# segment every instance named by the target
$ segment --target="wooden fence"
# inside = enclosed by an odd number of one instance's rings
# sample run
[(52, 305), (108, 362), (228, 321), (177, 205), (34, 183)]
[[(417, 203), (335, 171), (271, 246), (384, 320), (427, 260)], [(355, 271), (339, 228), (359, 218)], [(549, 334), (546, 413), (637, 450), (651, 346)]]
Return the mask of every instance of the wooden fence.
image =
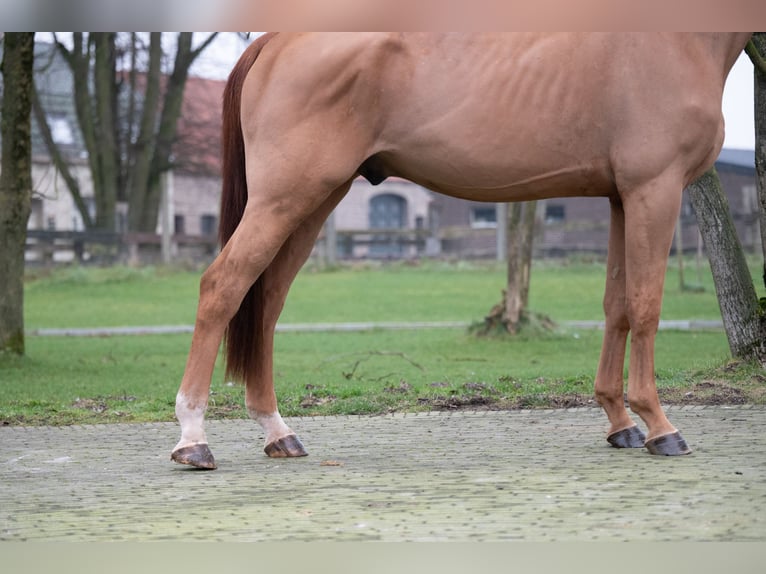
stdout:
[[(212, 260), (218, 250), (217, 236), (198, 236), (175, 234), (163, 242), (163, 235), (154, 233), (128, 233), (122, 234), (98, 231), (65, 231), (27, 230), (26, 258), (27, 264), (46, 266), (68, 263), (93, 264), (107, 265), (116, 263), (147, 264), (178, 260), (204, 262)], [(378, 230), (336, 230), (335, 235), (335, 249), (330, 249), (327, 240), (330, 234), (322, 234), (317, 242), (314, 256), (327, 261), (355, 258), (399, 259), (439, 254), (429, 252), (429, 234), (427, 230), (382, 229)]]
[[(28, 264), (45, 266), (54, 264), (75, 262), (83, 264), (148, 263), (155, 263), (163, 260), (163, 243), (161, 234), (147, 233), (128, 233), (122, 234), (100, 231), (67, 231), (27, 230), (26, 259)], [(171, 237), (168, 255), (170, 259), (211, 259), (217, 251), (217, 238), (213, 236), (194, 236), (178, 234)]]
[[(94, 231), (63, 231), (27, 230), (26, 258), (27, 264), (46, 266), (65, 263), (108, 265), (117, 263), (146, 264), (180, 261), (204, 264), (210, 262), (218, 252), (217, 238), (213, 235), (199, 236), (180, 234), (164, 237), (155, 233), (127, 233), (123, 234)], [(318, 239), (312, 257), (325, 263), (353, 259), (407, 259), (423, 257), (480, 258), (497, 258), (499, 246), (496, 229), (473, 229), (466, 227), (440, 229), (436, 231), (425, 229), (390, 229), (324, 230)], [(606, 253), (607, 230), (584, 232), (580, 234), (569, 231), (566, 242), (561, 241), (555, 228), (545, 229), (544, 236), (536, 238), (535, 257), (561, 256), (574, 252)]]

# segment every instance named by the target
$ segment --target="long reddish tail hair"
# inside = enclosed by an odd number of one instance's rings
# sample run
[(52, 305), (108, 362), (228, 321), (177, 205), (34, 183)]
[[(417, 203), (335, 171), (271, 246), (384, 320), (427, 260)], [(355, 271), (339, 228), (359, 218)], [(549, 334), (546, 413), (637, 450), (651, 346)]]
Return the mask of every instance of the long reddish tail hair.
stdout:
[[(246, 76), (263, 48), (273, 37), (274, 32), (258, 37), (244, 52), (230, 73), (223, 95), (222, 126), (222, 189), (219, 232), (219, 241), (222, 248), (226, 245), (242, 219), (248, 196), (245, 162), (245, 149), (240, 114), (242, 89)], [(254, 366), (256, 349), (261, 342), (263, 334), (263, 295), (262, 282), (259, 278), (244, 297), (239, 309), (228, 325), (225, 337), (226, 355), (226, 372), (229, 377), (244, 381)]]

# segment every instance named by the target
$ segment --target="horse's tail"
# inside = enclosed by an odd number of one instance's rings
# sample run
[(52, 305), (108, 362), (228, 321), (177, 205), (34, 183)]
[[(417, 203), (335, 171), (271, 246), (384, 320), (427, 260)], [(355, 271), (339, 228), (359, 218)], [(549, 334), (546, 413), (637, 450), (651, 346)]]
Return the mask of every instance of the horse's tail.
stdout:
[[(230, 73), (223, 95), (222, 128), (222, 189), (219, 231), (219, 241), (222, 248), (226, 245), (242, 219), (248, 196), (246, 174), (245, 149), (240, 115), (242, 89), (246, 77), (261, 51), (274, 34), (270, 33), (258, 37), (242, 55)], [(227, 376), (243, 381), (254, 365), (255, 350), (260, 343), (263, 329), (262, 313), (263, 303), (263, 291), (259, 277), (245, 296), (237, 312), (230, 322), (225, 335)]]

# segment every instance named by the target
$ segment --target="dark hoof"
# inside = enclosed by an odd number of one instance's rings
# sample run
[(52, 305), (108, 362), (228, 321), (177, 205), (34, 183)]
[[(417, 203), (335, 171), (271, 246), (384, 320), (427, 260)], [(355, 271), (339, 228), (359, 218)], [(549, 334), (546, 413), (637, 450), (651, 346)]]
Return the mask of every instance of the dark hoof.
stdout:
[(308, 454), (305, 450), (301, 442), (296, 435), (288, 435), (268, 444), (264, 449), (264, 452), (270, 457), (275, 458), (298, 457), (302, 457)]
[(214, 458), (207, 444), (197, 444), (178, 449), (171, 454), (171, 460), (180, 464), (189, 465), (198, 469), (213, 470), (217, 468)]
[(678, 431), (660, 436), (647, 441), (645, 445), (650, 454), (656, 455), (673, 456), (690, 454), (692, 451), (688, 446), (686, 442)]
[(616, 448), (641, 448), (645, 446), (645, 435), (638, 427), (634, 425), (611, 434), (606, 438), (610, 445)]

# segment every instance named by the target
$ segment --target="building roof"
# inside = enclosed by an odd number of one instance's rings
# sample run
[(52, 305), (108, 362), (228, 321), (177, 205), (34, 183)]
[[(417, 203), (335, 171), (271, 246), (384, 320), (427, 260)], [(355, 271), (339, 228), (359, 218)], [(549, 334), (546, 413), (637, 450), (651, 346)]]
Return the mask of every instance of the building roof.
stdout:
[(221, 175), (221, 133), (222, 121), (221, 117), (222, 97), (226, 81), (206, 79), (190, 76), (186, 82), (182, 112), (177, 125), (177, 137), (173, 149), (177, 170), (198, 175)]

